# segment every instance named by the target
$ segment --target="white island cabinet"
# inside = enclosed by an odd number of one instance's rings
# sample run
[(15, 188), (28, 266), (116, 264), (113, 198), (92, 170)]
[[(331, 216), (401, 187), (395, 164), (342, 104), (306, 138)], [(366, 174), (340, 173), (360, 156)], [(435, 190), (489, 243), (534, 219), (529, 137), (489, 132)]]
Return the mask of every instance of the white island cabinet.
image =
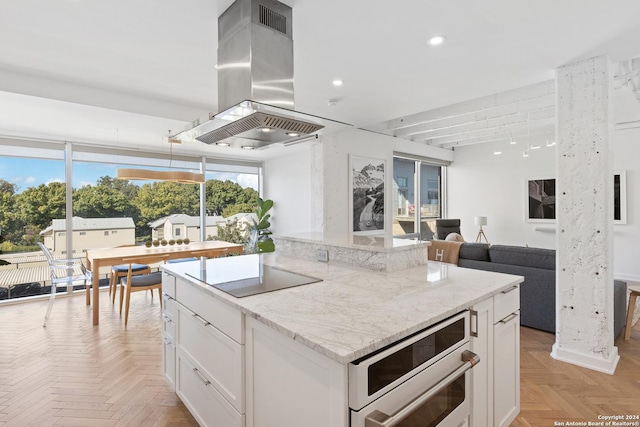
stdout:
[[(519, 409), (519, 396), (512, 387), (519, 385), (517, 351), (519, 335), (514, 335), (518, 306), (512, 306), (517, 290), (501, 294), (522, 281), (521, 277), (469, 270), (435, 263), (403, 271), (379, 273), (355, 268), (279, 257), (265, 258), (272, 266), (322, 279), (316, 283), (237, 299), (191, 277), (220, 266), (199, 261), (165, 266), (163, 319), (165, 323), (163, 371), (168, 382), (201, 425), (221, 427), (350, 427), (348, 364), (464, 311), (483, 308), (475, 319), (471, 317), (471, 330), (480, 334), (470, 342), (473, 351), (480, 354), (481, 361), (471, 372), (471, 425), (488, 425), (495, 418), (496, 423), (513, 418)], [(510, 374), (505, 376), (496, 375), (498, 368)], [(495, 317), (506, 310), (510, 312), (501, 318)]]
[(473, 306), (471, 313), (472, 350), (480, 356), (481, 363), (472, 370), (472, 386), (474, 399), (472, 404), (471, 423), (474, 427), (509, 426), (518, 414), (520, 409), (520, 376), (519, 361), (520, 357), (519, 344), (519, 286), (515, 285), (500, 292), (493, 297)]

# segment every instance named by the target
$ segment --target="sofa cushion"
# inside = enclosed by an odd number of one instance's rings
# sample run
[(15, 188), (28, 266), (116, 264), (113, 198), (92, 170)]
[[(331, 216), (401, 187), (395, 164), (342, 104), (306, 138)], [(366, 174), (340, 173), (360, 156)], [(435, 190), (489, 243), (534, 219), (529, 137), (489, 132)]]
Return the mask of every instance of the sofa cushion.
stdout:
[(489, 258), (488, 245), (485, 243), (464, 243), (460, 248), (459, 258), (480, 261), (485, 261), (487, 262), (491, 259)]
[(516, 265), (535, 268), (540, 268), (550, 270), (555, 270), (556, 266), (556, 255), (555, 250), (538, 248), (525, 247), (501, 245), (492, 245), (489, 249), (489, 257), (491, 262), (512, 265)]

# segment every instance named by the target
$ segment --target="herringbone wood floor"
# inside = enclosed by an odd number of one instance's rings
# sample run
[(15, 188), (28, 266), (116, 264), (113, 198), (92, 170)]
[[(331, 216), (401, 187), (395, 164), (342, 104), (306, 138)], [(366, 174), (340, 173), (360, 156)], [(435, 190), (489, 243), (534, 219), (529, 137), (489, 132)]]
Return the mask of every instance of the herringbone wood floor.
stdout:
[(161, 375), (161, 319), (157, 291), (152, 300), (149, 292), (133, 293), (128, 328), (124, 330), (124, 319), (119, 317), (117, 305), (112, 306), (107, 292), (101, 292), (101, 311), (100, 326), (92, 327), (91, 309), (85, 305), (84, 294), (68, 298), (57, 299), (46, 329), (41, 326), (48, 300), (0, 307), (0, 425), (17, 426), (198, 426), (180, 400), (170, 389)]
[[(134, 293), (128, 329), (124, 328), (116, 307), (111, 305), (106, 292), (101, 292), (101, 318), (99, 327), (91, 327), (91, 311), (84, 303), (84, 295), (57, 300), (47, 328), (42, 328), (43, 316), (46, 310), (46, 300), (0, 307), (0, 426), (193, 426), (198, 425), (161, 376), (161, 322), (157, 294), (152, 301), (148, 293)], [(554, 422), (579, 421), (598, 421), (598, 415), (640, 415), (640, 326), (636, 326), (629, 342), (616, 340), (621, 359), (614, 377), (556, 361), (549, 356), (555, 335), (521, 327), (521, 414), (511, 426), (554, 426)]]
[[(618, 415), (640, 415), (640, 323), (632, 331), (630, 340), (625, 342), (622, 338), (622, 333), (615, 342), (621, 357), (614, 376), (608, 375), (554, 360), (549, 354), (556, 335), (521, 326), (521, 411), (519, 417), (512, 423), (512, 427), (533, 426), (554, 426), (556, 422), (578, 421), (587, 423), (600, 421), (597, 416)], [(634, 422), (640, 422), (637, 418)]]

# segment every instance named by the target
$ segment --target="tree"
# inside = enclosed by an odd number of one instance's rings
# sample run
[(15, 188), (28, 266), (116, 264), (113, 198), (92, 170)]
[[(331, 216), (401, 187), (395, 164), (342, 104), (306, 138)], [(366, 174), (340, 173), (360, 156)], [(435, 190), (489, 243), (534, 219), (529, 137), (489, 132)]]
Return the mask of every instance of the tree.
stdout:
[(9, 235), (14, 231), (13, 223), (15, 222), (13, 213), (14, 211), (14, 197), (18, 187), (16, 185), (2, 179), (0, 179), (0, 234), (0, 239), (3, 239), (2, 234)]
[[(228, 206), (239, 204), (251, 204), (251, 209), (245, 212), (251, 212), (255, 208), (258, 195), (257, 191), (251, 188), (244, 188), (235, 182), (228, 180), (223, 181), (217, 180), (208, 180), (206, 183), (206, 205), (207, 211), (224, 216), (223, 212)], [(238, 212), (243, 212), (239, 210)]]
[(133, 201), (137, 196), (139, 190), (138, 186), (125, 179), (121, 179), (113, 178), (108, 176), (104, 176), (97, 179), (96, 185), (113, 189), (126, 196), (128, 200)]
[(116, 188), (106, 185), (100, 184), (96, 186), (88, 185), (74, 191), (73, 198), (74, 215), (89, 218), (131, 217), (135, 219), (138, 215), (138, 209), (133, 205), (133, 200)]
[(155, 182), (151, 184), (145, 184), (138, 190), (138, 196), (135, 201), (135, 205), (139, 211), (140, 215), (136, 224), (136, 229), (144, 229), (144, 234), (148, 233), (148, 223), (165, 216), (176, 214), (199, 215), (199, 192), (197, 184), (186, 184), (171, 182)]
[(60, 182), (54, 182), (47, 184), (42, 184), (36, 187), (30, 187), (15, 197), (16, 226), (23, 232), (22, 239), (24, 243), (33, 244), (38, 238), (38, 233), (45, 228), (50, 225), (53, 219), (65, 218), (66, 207), (65, 202), (66, 198), (65, 189), (65, 184)]
[(256, 207), (256, 203), (238, 203), (236, 204), (228, 205), (223, 209), (222, 214), (223, 218), (227, 218), (238, 213), (248, 213), (253, 212)]

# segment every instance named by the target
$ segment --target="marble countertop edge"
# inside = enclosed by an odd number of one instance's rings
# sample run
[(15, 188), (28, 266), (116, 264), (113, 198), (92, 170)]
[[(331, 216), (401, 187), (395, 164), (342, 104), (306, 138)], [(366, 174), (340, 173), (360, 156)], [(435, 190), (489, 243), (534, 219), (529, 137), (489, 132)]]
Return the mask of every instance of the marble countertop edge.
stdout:
[[(435, 282), (430, 284), (426, 281), (410, 284), (408, 290), (394, 292), (393, 283), (403, 282), (407, 280), (397, 272), (389, 274), (385, 273), (365, 272), (357, 268), (347, 268), (343, 265), (332, 266), (311, 261), (294, 260), (288, 265), (286, 257), (283, 266), (287, 269), (311, 275), (320, 275), (320, 268), (327, 272), (322, 282), (243, 298), (235, 298), (217, 289), (198, 282), (185, 275), (190, 266), (186, 263), (166, 265), (163, 269), (184, 279), (193, 286), (292, 339), (341, 364), (346, 364), (446, 319), (523, 281), (523, 277), (461, 268), (453, 265), (431, 262), (429, 272), (445, 269), (451, 272), (441, 283)], [(353, 313), (354, 323), (340, 323), (327, 309), (339, 310), (343, 302), (341, 294), (357, 296), (370, 294), (379, 298), (372, 304), (377, 305), (385, 304), (384, 298), (379, 296), (376, 286), (382, 286), (379, 291), (398, 296), (399, 303), (392, 296), (385, 310), (407, 306), (414, 309), (412, 297), (415, 292), (422, 299), (417, 309), (425, 311), (424, 317), (418, 315), (416, 311), (406, 313), (395, 313), (392, 324), (386, 319), (368, 319)], [(486, 279), (487, 284), (468, 293), (470, 276)], [(356, 328), (376, 327), (381, 330), (372, 330), (369, 338), (363, 338)], [(355, 278), (371, 282), (372, 290), (359, 284), (353, 286), (350, 281)], [(409, 278), (425, 271), (426, 265), (406, 273)], [(352, 301), (346, 307), (356, 307)], [(451, 277), (458, 273), (462, 278)], [(271, 265), (280, 264), (272, 260)], [(198, 265), (196, 261), (192, 268)]]

